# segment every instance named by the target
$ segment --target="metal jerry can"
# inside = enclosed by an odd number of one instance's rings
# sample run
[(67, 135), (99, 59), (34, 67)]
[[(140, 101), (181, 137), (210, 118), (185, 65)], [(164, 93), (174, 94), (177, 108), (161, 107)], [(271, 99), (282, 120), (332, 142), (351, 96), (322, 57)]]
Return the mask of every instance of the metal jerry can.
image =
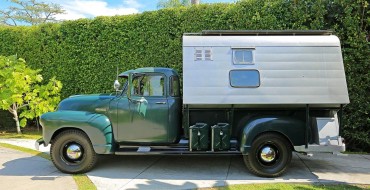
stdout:
[(199, 150), (209, 150), (209, 129), (207, 124), (203, 123), (197, 123), (194, 125), (189, 127), (189, 133), (190, 147), (189, 145), (190, 151)]
[(229, 150), (230, 148), (230, 129), (229, 124), (225, 123), (218, 123), (218, 124), (211, 127), (212, 131), (211, 130), (212, 140), (212, 151), (219, 150)]

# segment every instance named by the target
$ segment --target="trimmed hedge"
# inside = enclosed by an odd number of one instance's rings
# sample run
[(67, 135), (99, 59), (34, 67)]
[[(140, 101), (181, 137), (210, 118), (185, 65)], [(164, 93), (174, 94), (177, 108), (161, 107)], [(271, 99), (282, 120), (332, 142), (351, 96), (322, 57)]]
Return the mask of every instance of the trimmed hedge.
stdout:
[(100, 17), (93, 19), (82, 19), (75, 21), (68, 21), (57, 24), (47, 24), (29, 27), (0, 27), (0, 55), (7, 55), (17, 54), (25, 59), (32, 68), (42, 69), (42, 75), (47, 79), (56, 76), (64, 85), (62, 93), (63, 98), (73, 94), (111, 92), (113, 82), (116, 76), (116, 66), (121, 71), (142, 67), (154, 66), (159, 67), (172, 67), (182, 73), (182, 34), (207, 30), (276, 30), (297, 29), (301, 30), (333, 29), (342, 42), (342, 47), (351, 102), (345, 109), (344, 126), (341, 133), (347, 140), (352, 149), (370, 151), (370, 135), (369, 74), (370, 56), (369, 44), (366, 40), (366, 34), (369, 30), (370, 12), (366, 0), (359, 0), (355, 2), (348, 0), (310, 0), (306, 1), (288, 0), (249, 0), (231, 4), (217, 4), (167, 9), (126, 16)]

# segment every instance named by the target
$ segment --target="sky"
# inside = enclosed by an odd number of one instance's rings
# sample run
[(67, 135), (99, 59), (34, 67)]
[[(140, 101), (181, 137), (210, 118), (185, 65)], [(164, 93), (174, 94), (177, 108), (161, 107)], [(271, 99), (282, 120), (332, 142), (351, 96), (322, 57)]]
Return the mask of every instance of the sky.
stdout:
[[(66, 14), (58, 15), (55, 17), (59, 20), (73, 20), (81, 18), (93, 18), (97, 16), (103, 16), (124, 15), (137, 13), (141, 13), (147, 11), (157, 10), (157, 4), (159, 0), (61, 0), (39, 0), (39, 2), (54, 3), (60, 4), (66, 12)], [(202, 3), (235, 2), (235, 0), (201, 0)], [(7, 0), (0, 0), (0, 9), (6, 9), (11, 3)]]

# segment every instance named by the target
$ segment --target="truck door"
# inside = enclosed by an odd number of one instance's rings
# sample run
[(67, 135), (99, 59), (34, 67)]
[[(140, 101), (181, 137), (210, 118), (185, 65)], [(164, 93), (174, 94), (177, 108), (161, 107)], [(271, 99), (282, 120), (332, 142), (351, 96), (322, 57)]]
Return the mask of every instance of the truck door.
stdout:
[[(152, 143), (164, 143), (168, 142), (168, 134), (169, 130), (168, 125), (168, 104), (166, 96), (165, 83), (166, 77), (159, 73), (150, 73), (145, 75), (133, 76), (132, 78), (132, 82), (129, 88), (131, 96), (126, 99), (122, 99), (122, 103), (127, 105), (123, 109), (128, 109), (130, 113), (129, 116), (129, 121), (126, 119), (121, 120), (119, 114), (116, 116), (118, 117), (118, 141), (125, 142)], [(118, 103), (118, 111), (120, 108), (120, 103)]]

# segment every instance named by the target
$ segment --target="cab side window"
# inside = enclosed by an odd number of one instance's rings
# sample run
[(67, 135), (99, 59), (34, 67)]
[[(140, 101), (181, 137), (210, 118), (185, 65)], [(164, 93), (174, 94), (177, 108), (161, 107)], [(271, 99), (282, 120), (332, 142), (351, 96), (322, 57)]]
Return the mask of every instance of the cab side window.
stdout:
[(178, 76), (171, 76), (170, 79), (170, 96), (176, 97), (180, 96), (180, 86)]
[(132, 95), (141, 96), (164, 96), (164, 76), (160, 75), (145, 75), (143, 76), (139, 76), (134, 78), (132, 84), (133, 84), (133, 88)]

